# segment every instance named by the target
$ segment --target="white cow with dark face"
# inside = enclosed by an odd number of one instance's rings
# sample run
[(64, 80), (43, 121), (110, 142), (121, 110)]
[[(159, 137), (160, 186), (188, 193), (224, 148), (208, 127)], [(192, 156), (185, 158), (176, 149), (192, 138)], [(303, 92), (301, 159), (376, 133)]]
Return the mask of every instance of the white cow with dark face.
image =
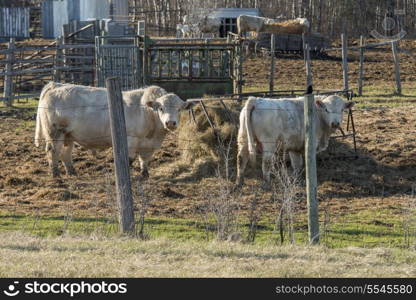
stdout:
[[(304, 120), (304, 97), (293, 99), (270, 99), (250, 97), (246, 103), (240, 114), (240, 125), (238, 137), (237, 178), (237, 184), (243, 184), (244, 176), (244, 171), (249, 160), (255, 161), (257, 152), (262, 153), (262, 168), (264, 180), (268, 182), (270, 179), (270, 167), (272, 162), (272, 158), (280, 144), (289, 154), (292, 166), (295, 171), (300, 171), (303, 165), (303, 159), (305, 139)], [(353, 107), (354, 102), (346, 102), (338, 96), (334, 96), (324, 97), (320, 96), (315, 99), (317, 117), (315, 118), (316, 126), (316, 144), (317, 152), (321, 152), (327, 148), (330, 135), (341, 126), (343, 118), (343, 111)]]
[[(90, 150), (106, 149), (112, 146), (107, 95), (107, 89), (68, 84), (50, 82), (43, 88), (39, 102), (36, 125), (35, 142), (37, 147), (43, 139), (46, 143), (46, 152), (51, 172), (54, 177), (59, 176), (58, 162), (62, 158), (67, 174), (74, 175), (75, 171), (72, 161), (72, 149), (75, 142)], [(127, 134), (129, 159), (133, 161), (137, 155), (139, 156), (142, 176), (148, 177), (147, 165), (154, 151), (160, 148), (163, 140), (167, 132), (175, 130), (179, 124), (180, 112), (191, 107), (192, 103), (186, 103), (174, 94), (169, 94), (162, 88), (155, 86), (151, 86), (146, 88), (123, 92), (124, 110)]]

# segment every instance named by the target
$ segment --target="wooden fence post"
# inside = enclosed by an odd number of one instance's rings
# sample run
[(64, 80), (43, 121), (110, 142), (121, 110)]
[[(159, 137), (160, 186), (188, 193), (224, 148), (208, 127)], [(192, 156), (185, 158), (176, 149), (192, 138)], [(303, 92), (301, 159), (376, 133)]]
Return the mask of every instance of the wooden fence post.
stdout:
[(302, 33), (302, 50), (304, 57), (304, 62), (306, 65), (306, 53), (305, 55), (306, 47), (306, 37), (305, 33)]
[(396, 93), (399, 95), (403, 94), (402, 93), (401, 81), (400, 76), (400, 59), (398, 53), (397, 41), (393, 41), (395, 42), (392, 42), (392, 50), (394, 62), (395, 70), (396, 89)]
[(344, 91), (349, 90), (349, 86), (348, 63), (348, 41), (346, 36), (343, 32), (343, 34), (341, 34), (342, 48), (342, 70), (343, 68)]
[(313, 82), (311, 67), (310, 50), (308, 42), (307, 44), (306, 42), (304, 52), (304, 56), (306, 71), (306, 75), (307, 87), (312, 86)]
[(239, 43), (237, 47), (238, 51), (238, 71), (237, 69), (238, 74), (238, 78), (237, 93), (239, 94), (238, 99), (241, 100), (241, 95), (243, 91), (243, 65), (244, 61), (242, 45), (241, 41), (236, 40), (238, 41), (235, 42)]
[(7, 63), (5, 67), (5, 72), (10, 74), (6, 74), (4, 78), (4, 90), (3, 95), (5, 99), (5, 105), (9, 107), (13, 105), (13, 78), (11, 74), (13, 71), (13, 66), (14, 54), (13, 50), (15, 49), (15, 39), (11, 38), (8, 44), (8, 50), (11, 51), (7, 53), (6, 58)]
[(53, 80), (56, 82), (60, 82), (61, 80), (61, 70), (59, 69), (62, 65), (63, 56), (62, 53), (62, 47), (61, 49), (62, 43), (62, 37), (58, 37), (56, 40), (56, 45), (55, 64), (55, 68), (56, 68), (53, 75)]
[(274, 90), (274, 84), (275, 66), (275, 34), (272, 34), (271, 37), (271, 67), (270, 71), (269, 88), (270, 93), (271, 95)]
[(362, 96), (363, 83), (364, 75), (364, 50), (365, 52), (364, 45), (364, 39), (362, 35), (360, 38), (360, 47), (359, 52), (360, 50), (359, 69), (358, 90), (358, 95), (361, 96)]
[(312, 88), (309, 84), (307, 94), (304, 101), (305, 150), (306, 182), (307, 205), (308, 215), (308, 229), (309, 243), (314, 244), (319, 243), (319, 218), (317, 196), (317, 182), (316, 159), (316, 126), (315, 122), (316, 114), (315, 102)]
[(119, 78), (114, 77), (106, 79), (106, 86), (108, 94), (108, 100), (113, 151), (115, 168), (116, 185), (117, 193), (117, 198), (119, 209), (119, 217), (120, 229), (122, 233), (133, 233), (135, 228), (133, 205), (133, 201), (129, 168), (129, 162), (127, 142), (127, 137), (124, 112), (124, 108), (121, 90), (121, 86)]

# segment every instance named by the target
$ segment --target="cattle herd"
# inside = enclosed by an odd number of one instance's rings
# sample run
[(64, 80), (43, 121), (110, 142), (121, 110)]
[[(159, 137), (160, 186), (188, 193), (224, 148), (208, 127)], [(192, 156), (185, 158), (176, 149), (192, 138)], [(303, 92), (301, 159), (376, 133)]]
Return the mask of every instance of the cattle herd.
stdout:
[[(42, 140), (46, 144), (45, 149), (50, 171), (53, 177), (59, 177), (58, 161), (62, 159), (67, 175), (76, 175), (72, 160), (72, 151), (74, 142), (92, 151), (109, 148), (112, 144), (107, 95), (107, 89), (69, 84), (50, 82), (43, 89), (39, 100), (36, 123), (35, 144), (38, 148)], [(282, 145), (284, 151), (288, 152), (294, 172), (298, 172), (302, 167), (305, 135), (304, 126), (304, 97), (276, 99), (249, 97), (241, 111), (238, 138), (237, 173), (237, 185), (243, 184), (244, 171), (249, 161), (254, 161), (257, 153), (262, 153), (262, 163), (263, 179), (269, 182), (271, 159), (278, 149), (278, 145)], [(139, 156), (142, 179), (148, 177), (148, 163), (154, 152), (160, 148), (167, 133), (176, 130), (179, 124), (181, 111), (191, 109), (194, 102), (187, 102), (157, 86), (151, 86), (140, 89), (122, 92), (127, 135), (128, 151), (130, 162)], [(340, 96), (315, 96), (316, 114), (316, 145), (317, 153), (327, 148), (330, 135), (341, 126), (344, 110), (351, 108), (355, 103), (344, 101)]]

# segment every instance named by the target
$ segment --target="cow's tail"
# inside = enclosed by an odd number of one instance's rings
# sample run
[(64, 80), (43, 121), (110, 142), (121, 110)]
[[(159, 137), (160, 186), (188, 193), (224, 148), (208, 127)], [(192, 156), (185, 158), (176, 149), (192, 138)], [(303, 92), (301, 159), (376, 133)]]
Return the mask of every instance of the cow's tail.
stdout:
[(40, 146), (40, 141), (44, 138), (43, 133), (42, 124), (41, 122), (42, 118), (41, 116), (43, 111), (42, 110), (42, 105), (44, 105), (44, 103), (43, 99), (46, 93), (50, 90), (55, 87), (55, 83), (54, 82), (50, 82), (46, 85), (45, 85), (41, 92), (38, 105), (36, 120), (35, 139), (35, 146), (38, 147)]
[(255, 138), (252, 125), (251, 117), (252, 113), (255, 108), (256, 97), (249, 97), (247, 102), (245, 106), (245, 124), (244, 124), (247, 137), (248, 148), (249, 154), (249, 161), (253, 164), (255, 164), (256, 160), (256, 155), (257, 153), (255, 145)]

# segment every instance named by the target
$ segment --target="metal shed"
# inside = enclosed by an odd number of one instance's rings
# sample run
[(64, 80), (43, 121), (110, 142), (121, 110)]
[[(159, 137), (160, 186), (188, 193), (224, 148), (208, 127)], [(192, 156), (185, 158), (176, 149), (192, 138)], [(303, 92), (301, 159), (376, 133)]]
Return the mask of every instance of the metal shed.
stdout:
[(62, 31), (62, 25), (70, 23), (74, 21), (89, 21), (95, 19), (107, 19), (112, 18), (117, 22), (127, 22), (128, 16), (128, 0), (49, 0), (42, 3), (42, 16), (43, 38), (55, 38), (61, 35)]
[(0, 39), (15, 38), (29, 38), (30, 34), (30, 7), (0, 7)]
[(211, 18), (217, 18), (221, 19), (222, 24), (219, 30), (219, 37), (226, 37), (228, 32), (237, 33), (237, 18), (241, 15), (262, 16), (261, 11), (257, 8), (218, 8), (208, 12), (208, 16)]

